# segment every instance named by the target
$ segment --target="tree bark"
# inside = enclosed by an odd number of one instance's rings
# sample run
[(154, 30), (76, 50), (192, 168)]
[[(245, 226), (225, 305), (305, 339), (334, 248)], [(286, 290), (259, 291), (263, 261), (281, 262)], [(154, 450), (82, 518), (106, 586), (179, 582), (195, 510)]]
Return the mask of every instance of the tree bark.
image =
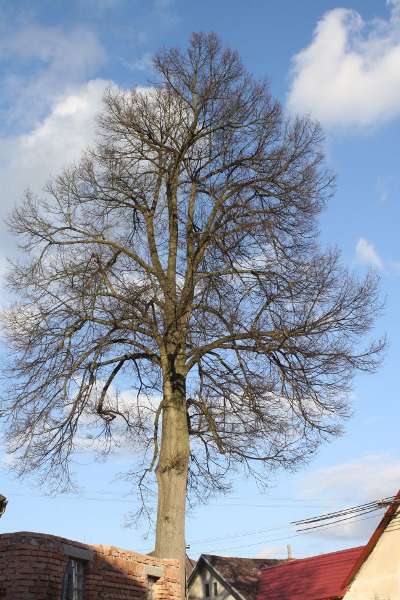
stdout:
[(186, 555), (185, 532), (185, 516), (189, 458), (190, 452), (186, 407), (185, 379), (181, 376), (176, 375), (170, 379), (164, 380), (163, 408), (162, 413), (162, 427), (159, 460), (156, 470), (158, 489), (158, 499), (155, 548), (154, 554), (159, 557), (179, 559), (181, 566), (181, 596), (185, 598), (185, 561)]

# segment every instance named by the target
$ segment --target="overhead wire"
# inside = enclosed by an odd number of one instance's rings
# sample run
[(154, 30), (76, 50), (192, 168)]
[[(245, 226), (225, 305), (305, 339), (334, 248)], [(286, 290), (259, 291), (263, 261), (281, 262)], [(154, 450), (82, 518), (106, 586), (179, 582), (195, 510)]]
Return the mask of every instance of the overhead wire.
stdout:
[[(209, 549), (209, 553), (235, 550), (257, 546), (265, 543), (269, 543), (278, 541), (287, 540), (299, 537), (312, 533), (314, 533), (310, 531), (303, 531), (276, 538), (267, 538), (262, 540), (262, 541), (249, 544), (240, 545), (236, 546), (212, 548), (214, 549), (210, 550)], [(376, 517), (373, 514), (372, 516), (355, 519), (354, 522), (358, 522), (370, 520)], [(325, 527), (327, 529), (338, 526), (338, 524), (326, 524)]]
[(323, 520), (328, 520), (340, 516), (351, 513), (358, 513), (368, 509), (376, 506), (382, 509), (382, 505), (389, 503), (394, 500), (394, 496), (390, 496), (382, 499), (376, 500), (366, 503), (352, 507), (347, 508), (337, 511), (313, 517), (291, 522), (295, 525), (299, 525), (316, 522)]
[[(340, 510), (291, 522), (287, 524), (269, 528), (256, 529), (214, 538), (199, 539), (191, 541), (189, 546), (219, 542), (253, 536), (262, 535), (269, 532), (289, 530), (286, 536), (271, 539), (267, 537), (258, 542), (231, 547), (217, 548), (218, 551), (233, 550), (261, 545), (266, 542), (271, 542), (290, 539), (306, 534), (339, 526), (345, 522), (352, 523), (368, 520), (375, 518), (375, 514), (368, 517), (362, 516), (371, 513), (375, 513), (394, 501), (394, 495)], [(126, 504), (133, 501), (128, 498), (124, 499), (120, 497), (105, 498), (76, 494), (62, 497), (71, 500), (83, 500), (101, 502), (117, 502)], [(274, 508), (276, 507), (283, 508), (283, 504), (274, 506), (266, 504), (245, 504), (227, 503), (219, 506), (238, 506)], [(30, 497), (53, 499), (58, 499), (54, 496), (42, 494), (35, 495), (30, 493)], [(289, 500), (300, 503), (311, 499), (301, 499), (279, 498), (283, 500)], [(26, 497), (25, 493), (11, 492), (15, 496)], [(296, 534), (289, 531), (293, 525), (302, 529), (296, 529)], [(316, 506), (324, 506), (323, 503)], [(398, 529), (392, 526), (392, 530)], [(306, 508), (307, 504), (301, 507)]]
[[(320, 528), (329, 527), (327, 526), (332, 525), (340, 523), (351, 520), (355, 521), (354, 520), (356, 515), (352, 515), (339, 519), (337, 519), (328, 523), (323, 523), (318, 525), (314, 525), (306, 528), (301, 529), (297, 529), (298, 532), (304, 532)], [(362, 515), (378, 511), (378, 510), (382, 510), (382, 507), (376, 507), (366, 511), (361, 512)]]
[[(290, 525), (308, 525), (306, 527), (296, 530), (296, 533), (273, 539), (264, 537), (262, 541), (233, 547), (218, 548), (219, 551), (232, 550), (260, 545), (266, 542), (278, 541), (304, 535), (308, 533), (315, 533), (314, 529), (324, 530), (339, 526), (346, 522), (354, 523), (373, 519), (377, 516), (374, 514), (368, 517), (364, 517), (365, 514), (375, 513), (391, 503), (395, 497), (391, 496), (384, 498), (341, 510), (310, 518), (291, 522)], [(260, 535), (268, 531), (289, 529), (289, 525), (274, 528), (262, 529), (245, 532), (239, 534), (226, 536), (222, 538), (206, 539), (193, 541), (190, 545), (204, 544), (231, 539), (236, 539), (253, 535)]]
[(238, 534), (234, 534), (227, 536), (197, 540), (192, 541), (190, 545), (195, 545), (213, 542), (224, 541), (228, 539), (237, 539), (242, 537), (246, 537), (254, 535), (260, 535), (267, 532), (272, 531), (277, 531), (285, 529), (288, 529), (288, 525), (287, 524), (271, 528), (266, 528), (242, 532)]
[[(59, 495), (51, 494), (32, 493), (32, 492), (27, 493), (11, 490), (7, 490), (8, 494), (19, 497), (40, 498), (45, 498), (51, 500), (61, 500), (65, 499), (72, 500), (81, 500), (105, 502), (113, 502), (132, 503), (134, 498), (126, 494), (124, 499), (124, 494), (115, 494), (115, 492), (103, 491), (104, 490), (93, 491), (93, 494), (88, 496), (79, 492), (77, 493), (68, 493)], [(230, 507), (269, 508), (285, 508), (289, 507), (293, 504), (301, 504), (302, 508), (324, 507), (335, 502), (333, 499), (320, 502), (318, 498), (304, 498), (272, 497), (270, 503), (263, 504), (255, 503), (227, 502), (229, 503), (211, 503), (207, 505), (216, 508), (221, 507), (225, 508)], [(286, 504), (278, 503), (278, 501), (288, 501), (292, 504)], [(307, 501), (310, 504), (302, 504)], [(109, 496), (106, 498), (102, 497), (105, 495)]]

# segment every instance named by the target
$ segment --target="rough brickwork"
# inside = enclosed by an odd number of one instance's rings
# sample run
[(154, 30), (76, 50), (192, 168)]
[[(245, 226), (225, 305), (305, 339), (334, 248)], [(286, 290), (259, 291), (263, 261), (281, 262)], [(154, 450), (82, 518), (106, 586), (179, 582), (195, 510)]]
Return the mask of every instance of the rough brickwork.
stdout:
[(71, 556), (85, 556), (90, 554), (90, 560), (85, 560), (85, 585), (84, 600), (147, 600), (150, 596), (148, 592), (148, 576), (160, 576), (151, 591), (153, 600), (179, 600), (179, 573), (178, 562), (173, 560), (163, 560), (109, 546), (91, 546), (54, 536), (27, 532), (0, 535), (0, 600), (60, 600), (65, 569)]

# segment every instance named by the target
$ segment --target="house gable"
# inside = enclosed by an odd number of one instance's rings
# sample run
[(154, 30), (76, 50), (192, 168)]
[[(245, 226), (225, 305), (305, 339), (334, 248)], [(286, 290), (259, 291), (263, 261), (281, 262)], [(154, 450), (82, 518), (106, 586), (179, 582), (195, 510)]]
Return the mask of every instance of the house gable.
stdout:
[(389, 507), (359, 559), (355, 565), (347, 580), (343, 600), (400, 600), (400, 491)]
[(277, 559), (259, 559), (235, 557), (227, 557), (214, 555), (202, 554), (188, 582), (189, 599), (194, 600), (257, 600), (258, 588), (261, 569), (285, 562)]
[(243, 597), (236, 593), (216, 570), (201, 556), (198, 562), (188, 581), (188, 596), (189, 600), (245, 600)]

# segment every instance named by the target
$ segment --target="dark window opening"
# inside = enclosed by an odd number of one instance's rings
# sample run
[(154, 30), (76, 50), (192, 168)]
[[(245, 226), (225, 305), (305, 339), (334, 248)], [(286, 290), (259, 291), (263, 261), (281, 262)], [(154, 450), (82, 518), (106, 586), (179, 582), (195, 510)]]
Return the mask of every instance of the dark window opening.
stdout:
[(213, 585), (213, 590), (214, 596), (217, 596), (218, 594), (218, 589), (217, 582), (214, 582)]
[(74, 559), (69, 559), (64, 576), (61, 600), (84, 600), (84, 565), (82, 561)]
[(207, 583), (205, 585), (205, 594), (206, 598), (209, 598), (210, 596), (210, 585), (211, 584)]
[(159, 579), (159, 577), (149, 575), (147, 578), (148, 590), (148, 592), (147, 596), (148, 600), (154, 600), (154, 585), (156, 584)]

